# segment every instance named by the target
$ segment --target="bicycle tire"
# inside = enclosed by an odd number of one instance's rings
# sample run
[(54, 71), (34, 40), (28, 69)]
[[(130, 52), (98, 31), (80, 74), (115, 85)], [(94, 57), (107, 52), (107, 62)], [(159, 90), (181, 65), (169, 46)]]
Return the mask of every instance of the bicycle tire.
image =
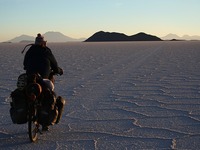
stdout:
[(29, 117), (28, 122), (28, 130), (29, 138), (31, 142), (35, 142), (38, 138), (39, 124), (38, 123), (34, 118), (32, 114), (34, 113), (29, 113), (29, 115), (28, 119)]

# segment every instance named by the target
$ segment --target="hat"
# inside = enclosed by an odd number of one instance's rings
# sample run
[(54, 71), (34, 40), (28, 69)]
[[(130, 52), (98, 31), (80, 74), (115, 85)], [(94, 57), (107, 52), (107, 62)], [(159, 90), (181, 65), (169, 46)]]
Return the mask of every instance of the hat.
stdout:
[(44, 41), (45, 43), (44, 38), (40, 33), (38, 33), (36, 38), (35, 39), (35, 44), (42, 44)]

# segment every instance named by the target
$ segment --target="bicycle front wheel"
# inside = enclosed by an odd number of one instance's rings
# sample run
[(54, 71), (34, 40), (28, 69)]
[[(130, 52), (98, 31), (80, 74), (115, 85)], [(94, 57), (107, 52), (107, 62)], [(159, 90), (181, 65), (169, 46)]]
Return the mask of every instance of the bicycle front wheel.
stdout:
[(35, 120), (32, 114), (33, 113), (29, 113), (28, 126), (28, 130), (29, 138), (31, 142), (35, 142), (37, 140), (38, 136), (39, 128), (39, 124), (36, 119)]

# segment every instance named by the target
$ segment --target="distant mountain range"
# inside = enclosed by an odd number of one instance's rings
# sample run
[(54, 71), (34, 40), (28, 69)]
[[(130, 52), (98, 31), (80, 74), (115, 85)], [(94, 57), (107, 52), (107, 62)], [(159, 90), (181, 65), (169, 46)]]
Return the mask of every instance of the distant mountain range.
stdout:
[[(43, 34), (44, 37), (47, 42), (61, 42), (80, 41), (84, 41), (88, 42), (95, 41), (151, 41), (170, 40), (175, 40), (173, 39), (180, 40), (200, 40), (200, 36), (193, 36), (185, 35), (181, 37), (175, 34), (169, 34), (165, 36), (160, 38), (156, 36), (147, 34), (142, 32), (139, 33), (131, 36), (128, 36), (122, 33), (112, 32), (107, 32), (101, 31), (97, 32), (93, 35), (87, 39), (85, 38), (76, 39), (74, 38), (69, 37), (59, 32), (55, 32), (51, 31), (49, 32), (45, 32), (47, 33)], [(35, 41), (35, 37), (33, 36), (26, 35), (23, 35), (16, 37), (6, 42), (18, 43), (21, 42), (25, 42), (32, 43)]]
[(175, 34), (171, 34), (171, 33), (163, 37), (161, 37), (161, 39), (166, 40), (170, 40), (174, 39), (179, 40), (200, 40), (200, 36), (193, 36), (185, 35), (181, 37)]
[[(43, 34), (44, 38), (47, 42), (62, 42), (77, 41), (84, 41), (85, 39), (86, 38), (77, 39), (66, 36), (63, 34), (59, 32), (54, 32), (50, 31), (52, 32), (45, 32), (47, 33)], [(17, 37), (16, 37), (8, 41), (9, 42), (15, 43), (24, 42), (32, 42), (32, 44), (35, 40), (35, 37), (27, 35), (22, 35)]]
[(161, 39), (155, 36), (151, 35), (141, 32), (137, 34), (130, 36), (128, 36), (122, 33), (110, 32), (108, 32), (100, 31), (96, 33), (90, 37), (86, 40), (84, 41), (87, 42), (99, 42), (108, 41), (106, 42), (111, 41), (162, 41)]

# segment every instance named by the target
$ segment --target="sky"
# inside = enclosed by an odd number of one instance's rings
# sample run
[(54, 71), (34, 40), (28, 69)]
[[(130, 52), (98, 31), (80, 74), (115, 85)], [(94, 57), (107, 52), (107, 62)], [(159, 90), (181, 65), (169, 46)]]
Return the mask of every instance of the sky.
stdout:
[(114, 32), (123, 33), (127, 35), (132, 35), (139, 32), (143, 32), (161, 37), (162, 37), (170, 33), (176, 34), (180, 36), (187, 35), (200, 35), (200, 8), (199, 10), (200, 0), (0, 0), (0, 42), (10, 40), (15, 37), (25, 34), (25, 35), (36, 36), (38, 32), (43, 34), (50, 31), (60, 32), (67, 36), (74, 38), (87, 38), (99, 31)]

